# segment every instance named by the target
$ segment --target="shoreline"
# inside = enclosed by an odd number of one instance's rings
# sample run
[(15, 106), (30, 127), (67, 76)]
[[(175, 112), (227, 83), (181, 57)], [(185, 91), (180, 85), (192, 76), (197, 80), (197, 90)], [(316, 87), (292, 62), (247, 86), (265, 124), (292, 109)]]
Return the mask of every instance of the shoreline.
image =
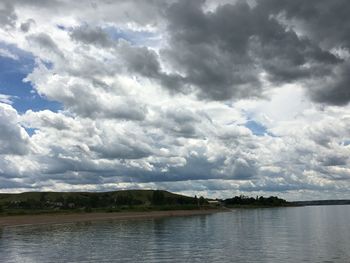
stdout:
[(209, 209), (207, 210), (177, 210), (161, 211), (139, 212), (114, 212), (110, 213), (104, 212), (80, 213), (68, 214), (51, 214), (29, 215), (22, 215), (0, 216), (0, 228), (3, 227), (28, 226), (35, 225), (58, 224), (65, 224), (69, 223), (105, 221), (112, 220), (125, 220), (161, 218), (164, 217), (185, 216), (206, 215), (215, 213), (220, 212), (226, 211), (222, 209)]

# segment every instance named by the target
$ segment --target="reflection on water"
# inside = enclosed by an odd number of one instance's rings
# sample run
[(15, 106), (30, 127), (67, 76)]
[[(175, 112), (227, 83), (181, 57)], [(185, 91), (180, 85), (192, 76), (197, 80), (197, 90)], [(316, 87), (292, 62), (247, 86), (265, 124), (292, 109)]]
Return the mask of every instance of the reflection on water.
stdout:
[(221, 213), (210, 215), (143, 220), (113, 221), (56, 225), (0, 228), (0, 262), (7, 262), (246, 262), (342, 262), (349, 262), (350, 256), (350, 226), (348, 222), (350, 215), (350, 206), (325, 206), (321, 207), (307, 207), (237, 210), (227, 213)]

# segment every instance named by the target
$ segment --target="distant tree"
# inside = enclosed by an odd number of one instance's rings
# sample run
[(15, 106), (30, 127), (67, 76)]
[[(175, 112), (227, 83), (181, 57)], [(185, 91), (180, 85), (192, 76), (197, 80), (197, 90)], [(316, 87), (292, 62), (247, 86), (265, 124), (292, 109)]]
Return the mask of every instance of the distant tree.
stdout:
[(200, 196), (199, 201), (199, 205), (203, 205), (207, 203), (207, 202), (203, 196)]
[(266, 198), (262, 196), (254, 198), (253, 197), (249, 197), (242, 195), (238, 196), (235, 196), (235, 197), (224, 200), (225, 204), (228, 205), (245, 205), (264, 206), (279, 206), (284, 205), (288, 202), (286, 200), (278, 198), (278, 197), (271, 196), (267, 198)]

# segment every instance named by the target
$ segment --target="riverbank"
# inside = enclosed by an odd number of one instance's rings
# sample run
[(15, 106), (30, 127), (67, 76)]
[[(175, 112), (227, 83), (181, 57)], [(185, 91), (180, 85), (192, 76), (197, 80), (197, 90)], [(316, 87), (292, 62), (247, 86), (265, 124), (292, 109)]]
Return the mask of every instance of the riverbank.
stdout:
[(1, 216), (0, 219), (0, 227), (19, 226), (31, 225), (52, 224), (59, 224), (72, 223), (92, 221), (115, 220), (142, 219), (156, 218), (178, 216), (186, 216), (203, 215), (210, 214), (218, 212), (222, 212), (226, 210), (220, 209), (209, 209), (205, 210), (183, 210), (161, 211), (139, 212), (122, 212), (108, 213), (104, 212), (88, 213), (60, 214), (51, 214), (29, 215), (23, 215)]

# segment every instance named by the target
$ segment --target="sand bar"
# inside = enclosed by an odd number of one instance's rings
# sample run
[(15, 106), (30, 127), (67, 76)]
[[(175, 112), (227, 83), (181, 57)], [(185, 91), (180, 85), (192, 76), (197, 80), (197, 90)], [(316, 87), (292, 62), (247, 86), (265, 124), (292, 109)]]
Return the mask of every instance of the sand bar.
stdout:
[(1, 216), (0, 217), (0, 227), (19, 226), (31, 225), (50, 224), (59, 224), (81, 222), (90, 221), (113, 220), (140, 219), (155, 218), (176, 216), (180, 216), (203, 215), (218, 212), (223, 210), (212, 209), (208, 210), (182, 210), (162, 211), (140, 212), (124, 212), (104, 213), (100, 212), (96, 213), (85, 213), (63, 214), (52, 214), (30, 215)]

